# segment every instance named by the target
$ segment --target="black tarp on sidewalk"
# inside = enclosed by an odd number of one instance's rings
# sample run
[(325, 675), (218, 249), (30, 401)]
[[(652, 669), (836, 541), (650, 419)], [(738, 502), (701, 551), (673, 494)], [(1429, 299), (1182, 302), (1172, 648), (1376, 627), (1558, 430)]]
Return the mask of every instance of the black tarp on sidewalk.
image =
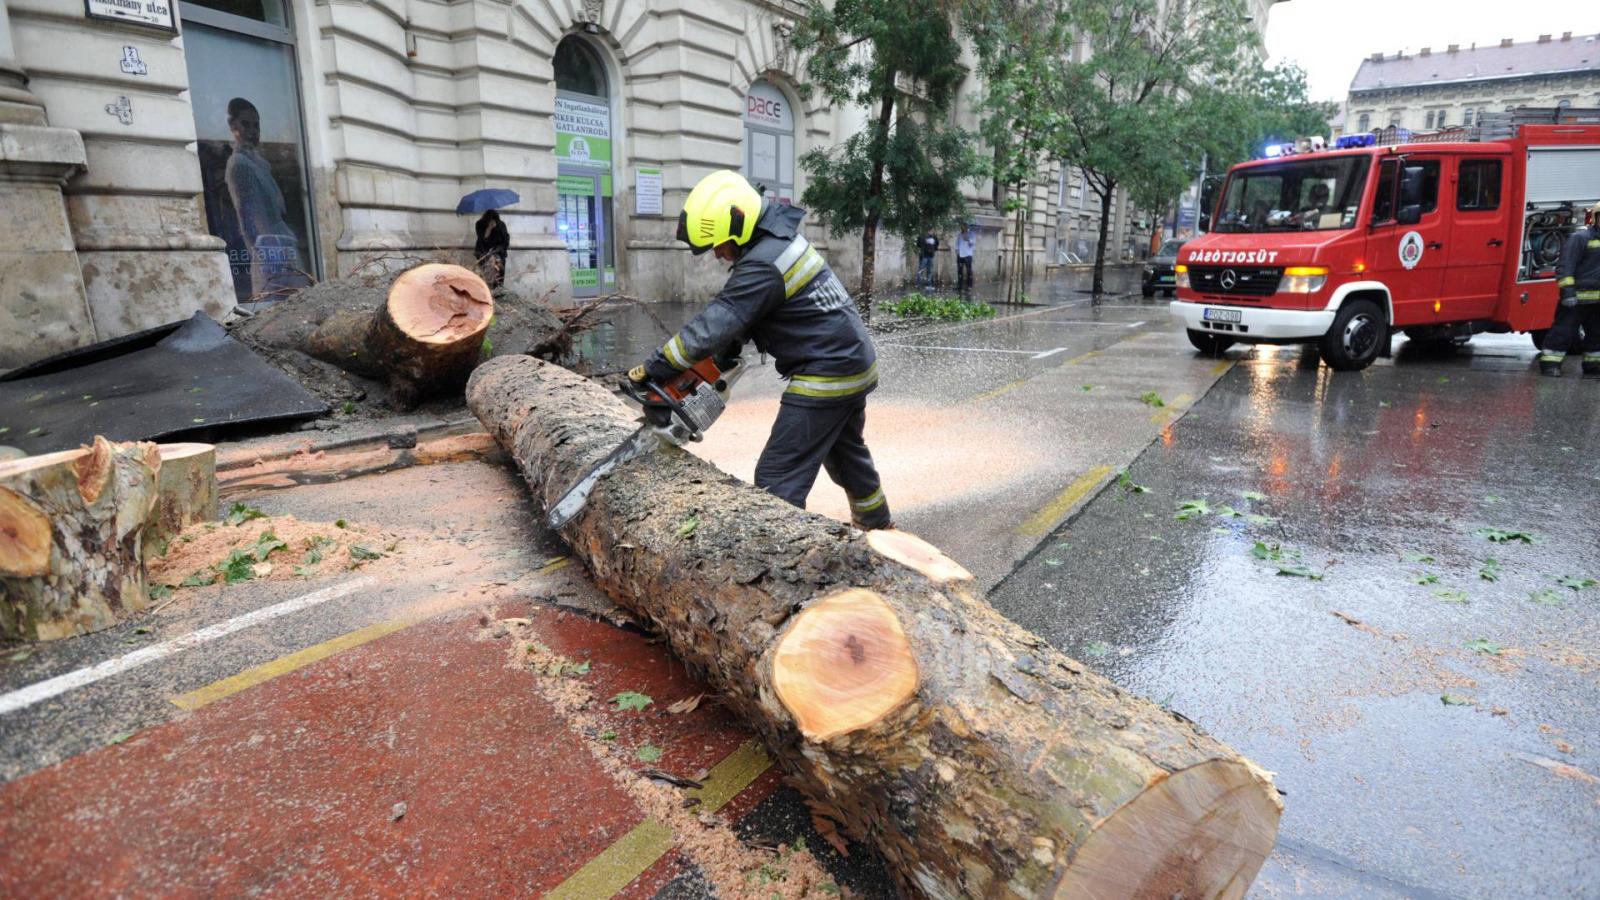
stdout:
[(329, 412), (327, 405), (228, 334), (219, 324), (200, 312), (185, 323), (76, 350), (17, 370), (0, 379), (0, 445), (14, 446), (33, 454), (78, 447), (99, 434), (114, 440), (150, 440), (215, 434), (235, 426), (308, 418)]

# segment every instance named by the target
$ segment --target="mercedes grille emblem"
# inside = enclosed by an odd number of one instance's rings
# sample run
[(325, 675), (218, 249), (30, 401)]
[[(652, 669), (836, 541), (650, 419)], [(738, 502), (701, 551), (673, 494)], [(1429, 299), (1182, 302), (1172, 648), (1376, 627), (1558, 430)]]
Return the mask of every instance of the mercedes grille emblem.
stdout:
[(1226, 269), (1220, 274), (1219, 283), (1223, 290), (1228, 291), (1233, 290), (1236, 286), (1238, 279), (1237, 273), (1231, 269)]

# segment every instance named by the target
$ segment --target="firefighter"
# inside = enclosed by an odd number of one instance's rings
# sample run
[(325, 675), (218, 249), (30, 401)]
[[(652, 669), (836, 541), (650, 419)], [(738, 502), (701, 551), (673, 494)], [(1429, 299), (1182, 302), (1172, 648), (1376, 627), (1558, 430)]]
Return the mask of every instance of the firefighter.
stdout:
[(1579, 330), (1582, 329), (1583, 375), (1600, 376), (1600, 202), (1588, 211), (1590, 224), (1569, 237), (1563, 248), (1558, 268), (1558, 286), (1561, 298), (1554, 323), (1546, 336), (1539, 360), (1541, 374), (1560, 378), (1562, 364), (1567, 354), (1579, 341)]
[(821, 466), (847, 492), (854, 524), (861, 529), (892, 528), (889, 507), (863, 435), (866, 396), (877, 384), (875, 348), (849, 293), (799, 229), (805, 210), (768, 202), (739, 174), (724, 169), (706, 176), (691, 191), (680, 214), (677, 235), (698, 256), (709, 250), (733, 268), (719, 294), (644, 363), (627, 373), (635, 383), (666, 379), (705, 358), (752, 338), (760, 351), (772, 355), (778, 373), (788, 381), (773, 428), (755, 469), (756, 485), (802, 509)]

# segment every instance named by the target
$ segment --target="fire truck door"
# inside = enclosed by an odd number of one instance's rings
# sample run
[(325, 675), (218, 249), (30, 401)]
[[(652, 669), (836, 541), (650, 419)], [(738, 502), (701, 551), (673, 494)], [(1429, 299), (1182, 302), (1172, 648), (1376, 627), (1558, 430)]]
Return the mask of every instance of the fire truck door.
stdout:
[(1508, 256), (1509, 212), (1501, 201), (1504, 159), (1496, 156), (1463, 156), (1456, 159), (1455, 187), (1453, 201), (1453, 215), (1447, 247), (1447, 262), (1441, 289), (1445, 315), (1452, 319), (1478, 319), (1491, 317), (1497, 305), (1503, 272)]
[[(1382, 160), (1373, 206), (1372, 228), (1367, 243), (1368, 270), (1373, 280), (1379, 280), (1389, 287), (1394, 308), (1393, 326), (1402, 327), (1444, 321), (1444, 316), (1433, 309), (1440, 294), (1450, 228), (1448, 218), (1439, 207), (1439, 189), (1444, 160), (1436, 155), (1411, 154), (1401, 158)], [(1415, 222), (1406, 222), (1407, 213), (1417, 216)], [(1408, 178), (1406, 170), (1414, 171)]]

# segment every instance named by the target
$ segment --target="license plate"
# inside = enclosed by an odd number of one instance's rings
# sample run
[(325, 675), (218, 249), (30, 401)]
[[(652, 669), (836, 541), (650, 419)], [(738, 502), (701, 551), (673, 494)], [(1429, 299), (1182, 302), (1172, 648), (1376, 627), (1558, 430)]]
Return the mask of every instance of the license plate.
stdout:
[(1157, 280), (1161, 282), (1169, 282), (1173, 281), (1173, 276), (1169, 275), (1160, 275)]
[(1208, 308), (1203, 309), (1203, 319), (1208, 321), (1230, 323), (1239, 323), (1242, 318), (1242, 311), (1235, 309)]

